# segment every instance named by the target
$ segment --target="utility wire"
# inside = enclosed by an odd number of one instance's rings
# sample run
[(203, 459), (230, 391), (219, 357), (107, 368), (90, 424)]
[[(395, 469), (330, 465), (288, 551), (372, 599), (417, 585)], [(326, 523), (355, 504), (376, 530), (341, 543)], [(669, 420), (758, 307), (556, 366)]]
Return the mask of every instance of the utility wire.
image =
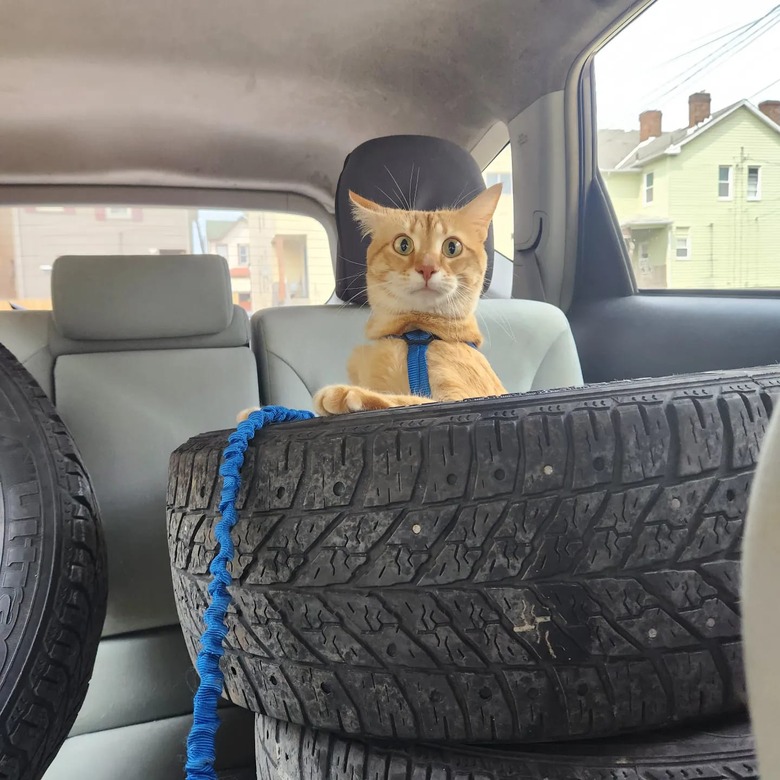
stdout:
[(663, 84), (651, 95), (645, 98), (644, 103), (657, 102), (677, 91), (685, 84), (717, 63), (722, 64), (747, 46), (752, 44), (780, 22), (780, 5), (776, 5), (765, 14), (742, 28), (740, 32), (734, 34), (728, 45), (722, 47), (716, 52), (706, 55), (688, 68)]

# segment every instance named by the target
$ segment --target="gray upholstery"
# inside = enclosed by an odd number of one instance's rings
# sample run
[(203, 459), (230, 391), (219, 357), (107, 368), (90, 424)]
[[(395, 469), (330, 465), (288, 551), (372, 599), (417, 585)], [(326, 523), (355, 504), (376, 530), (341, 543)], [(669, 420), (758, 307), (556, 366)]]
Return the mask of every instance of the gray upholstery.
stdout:
[[(54, 762), (44, 776), (44, 780), (148, 780), (184, 780), (183, 769), (186, 739), (191, 722), (191, 716), (183, 715), (178, 717), (74, 736), (67, 739)], [(253, 731), (253, 718), (249, 712), (233, 708), (221, 710), (222, 724), (217, 734), (217, 767), (226, 770), (254, 766)], [(233, 776), (233, 772), (221, 776), (226, 780)]]
[(105, 526), (109, 559), (109, 604), (104, 636), (153, 628), (177, 623), (169, 569), (164, 511), (167, 467), (171, 451), (195, 433), (233, 426), (237, 411), (258, 402), (256, 373), (250, 350), (246, 346), (232, 348), (117, 352), (58, 356), (53, 374), (58, 410), (75, 436), (97, 492)]
[(52, 272), (52, 297), (54, 316), (58, 331), (65, 337), (74, 340), (119, 340), (173, 338), (216, 334), (228, 328), (233, 311), (230, 280), (227, 263), (220, 263), (218, 257), (207, 255), (173, 256), (142, 255), (138, 256), (67, 256), (57, 259)]
[[(173, 599), (166, 541), (165, 502), (168, 457), (174, 448), (196, 433), (233, 426), (237, 410), (259, 403), (256, 364), (249, 346), (249, 322), (245, 312), (232, 304), (224, 259), (178, 257), (69, 259), (55, 261), (53, 276), (56, 283), (53, 312), (0, 312), (0, 340), (19, 356), (52, 397), (78, 445), (95, 488), (106, 534), (109, 568), (109, 601), (107, 618), (89, 693), (69, 739), (45, 776), (45, 780), (72, 780), (88, 770), (91, 780), (165, 780), (180, 776), (196, 679), (180, 632)], [(232, 724), (222, 727), (223, 755), (232, 767), (252, 766), (252, 717), (231, 707), (224, 712)], [(112, 321), (106, 300), (116, 303), (117, 322)], [(141, 263), (142, 273), (130, 268), (133, 260)]]
[(52, 357), (47, 343), (51, 324), (51, 314), (46, 311), (2, 311), (0, 315), (0, 341), (25, 367), (29, 371), (49, 397), (53, 399), (52, 374)]
[(767, 429), (761, 450), (756, 476), (751, 489), (743, 547), (742, 586), (743, 635), (745, 647), (745, 661), (751, 719), (756, 741), (760, 777), (770, 780), (780, 777), (780, 741), (777, 736), (780, 725), (780, 679), (777, 656), (780, 645), (780, 615), (777, 606), (780, 601), (780, 450), (780, 415), (775, 411)]
[[(312, 394), (326, 384), (347, 382), (346, 367), (349, 354), (356, 345), (365, 341), (363, 331), (369, 315), (368, 309), (355, 306), (317, 306), (269, 309), (255, 314), (252, 319), (254, 348), (257, 356), (262, 398), (267, 403), (277, 403), (296, 408), (312, 409)], [(482, 349), (509, 392), (521, 392), (582, 384), (582, 375), (574, 341), (565, 315), (557, 307), (533, 301), (507, 300), (482, 300), (478, 309), (478, 321), (485, 339)]]

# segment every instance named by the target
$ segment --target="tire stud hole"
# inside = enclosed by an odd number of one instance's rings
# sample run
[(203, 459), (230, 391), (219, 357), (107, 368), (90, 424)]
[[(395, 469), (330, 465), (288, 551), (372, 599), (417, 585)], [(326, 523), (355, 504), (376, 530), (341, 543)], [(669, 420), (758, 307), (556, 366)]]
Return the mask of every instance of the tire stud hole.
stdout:
[(578, 695), (581, 696), (585, 696), (588, 692), (588, 687), (586, 684), (582, 683), (580, 684), (579, 684), (576, 690)]
[(391, 644), (387, 646), (386, 651), (387, 655), (391, 657), (394, 657), (397, 653), (397, 649), (396, 645), (391, 643)]
[(732, 502), (734, 501), (736, 497), (736, 492), (732, 489), (728, 489), (726, 492), (726, 497), (727, 501)]
[(280, 486), (276, 491), (276, 498), (281, 500), (284, 496), (286, 491), (284, 487)]
[(594, 470), (599, 471), (603, 471), (606, 465), (604, 458), (600, 457), (596, 457), (593, 461)]
[(271, 675), (269, 678), (269, 683), (270, 681), (271, 685), (275, 686), (278, 684), (278, 680), (275, 675)]
[(332, 689), (330, 685), (328, 683), (324, 682), (320, 685), (322, 692), (327, 695), (329, 695), (332, 693)]
[(502, 469), (498, 468), (494, 473), (494, 477), (497, 481), (501, 481), (505, 479), (506, 475), (506, 472)]
[(489, 688), (485, 686), (479, 690), (479, 696), (484, 700), (488, 700), (492, 698), (492, 692)]
[(456, 484), (457, 482), (457, 476), (454, 474), (448, 474), (446, 478), (447, 483), (452, 486)]
[(333, 485), (333, 493), (337, 496), (341, 496), (346, 492), (346, 487), (344, 483), (339, 481)]

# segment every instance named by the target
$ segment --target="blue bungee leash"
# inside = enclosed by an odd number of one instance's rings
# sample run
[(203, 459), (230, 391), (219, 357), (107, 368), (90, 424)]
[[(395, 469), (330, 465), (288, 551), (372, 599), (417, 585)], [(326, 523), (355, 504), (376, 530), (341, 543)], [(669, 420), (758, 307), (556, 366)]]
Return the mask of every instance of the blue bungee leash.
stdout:
[[(395, 338), (403, 340), (407, 343), (407, 367), (410, 390), (413, 395), (428, 398), (433, 397), (430, 385), (427, 358), (427, 351), (430, 344), (440, 338), (429, 332), (421, 330), (412, 330), (400, 335), (389, 336), (388, 338)], [(470, 342), (466, 342), (470, 347), (477, 349), (476, 344)]]
[(201, 638), (201, 647), (195, 664), (200, 680), (194, 698), (193, 721), (187, 740), (187, 759), (185, 767), (187, 780), (217, 780), (214, 764), (216, 757), (216, 734), (220, 724), (217, 708), (223, 687), (224, 679), (219, 663), (224, 653), (223, 641), (227, 633), (225, 618), (231, 599), (228, 589), (232, 579), (227, 567), (235, 555), (231, 532), (238, 519), (236, 502), (241, 486), (241, 470), (249, 443), (257, 431), (271, 424), (310, 419), (315, 416), (312, 412), (290, 409), (279, 406), (268, 406), (251, 413), (247, 419), (239, 423), (228, 439), (228, 444), (224, 451), (220, 468), (223, 484), (219, 507), (221, 518), (214, 529), (218, 550), (209, 568), (212, 579), (208, 587), (210, 602), (204, 614), (205, 629)]

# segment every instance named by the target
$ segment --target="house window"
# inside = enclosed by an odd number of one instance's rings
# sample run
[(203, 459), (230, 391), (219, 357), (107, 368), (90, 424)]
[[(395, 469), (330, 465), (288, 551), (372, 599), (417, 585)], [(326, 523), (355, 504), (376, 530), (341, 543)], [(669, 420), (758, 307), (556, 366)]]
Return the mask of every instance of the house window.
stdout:
[[(493, 272), (490, 289), (498, 297), (511, 297), (512, 283), (514, 276), (514, 268), (512, 260), (515, 254), (514, 227), (514, 197), (512, 176), (511, 172), (513, 167), (511, 147), (508, 142), (503, 148), (485, 167), (482, 172), (486, 188), (502, 182), (502, 193), (493, 215), (492, 221), (495, 251)], [(468, 198), (459, 198), (456, 203), (461, 203)], [(468, 186), (464, 194), (468, 193)]]
[(508, 172), (502, 172), (486, 171), (484, 176), (486, 187), (490, 187), (501, 182), (502, 186), (502, 195), (512, 195), (512, 175)]
[(106, 207), (105, 213), (107, 219), (131, 219), (132, 215), (131, 207)]
[(227, 260), (229, 260), (228, 245), (223, 243), (216, 245), (216, 254), (222, 257)]
[(63, 213), (65, 210), (65, 208), (60, 206), (39, 206), (34, 209), (38, 212), (47, 213)]
[(654, 172), (647, 172), (644, 177), (644, 204), (647, 205), (652, 203), (654, 199)]
[(678, 229), (675, 234), (675, 258), (678, 260), (689, 260), (691, 257), (691, 248), (690, 235), (688, 229)]
[(731, 199), (732, 195), (732, 166), (719, 166), (718, 173), (718, 198), (724, 200)]
[(761, 199), (761, 179), (760, 174), (761, 170), (759, 166), (749, 166), (747, 176), (747, 200), (756, 201)]
[(238, 252), (238, 266), (249, 266), (249, 245), (245, 244), (240, 244), (237, 246)]

